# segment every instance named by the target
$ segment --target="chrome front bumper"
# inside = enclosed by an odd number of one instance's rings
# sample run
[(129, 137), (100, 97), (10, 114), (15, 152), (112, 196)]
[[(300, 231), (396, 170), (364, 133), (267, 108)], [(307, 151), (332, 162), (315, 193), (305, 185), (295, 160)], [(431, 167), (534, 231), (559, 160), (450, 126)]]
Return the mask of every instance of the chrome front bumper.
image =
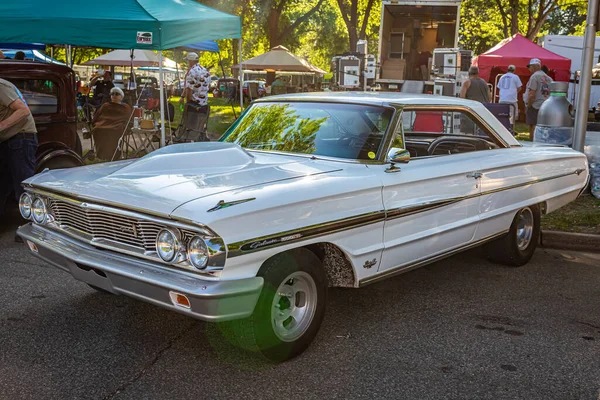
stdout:
[[(228, 281), (210, 280), (184, 272), (133, 257), (98, 249), (58, 232), (30, 223), (19, 228), (17, 234), (25, 240), (34, 244), (38, 251), (30, 250), (32, 254), (56, 267), (68, 272), (76, 279), (116, 294), (124, 294), (204, 321), (223, 321), (247, 317), (252, 314), (263, 286), (263, 278), (259, 277)], [(189, 298), (190, 309), (174, 304), (171, 299), (170, 292), (182, 294)]]

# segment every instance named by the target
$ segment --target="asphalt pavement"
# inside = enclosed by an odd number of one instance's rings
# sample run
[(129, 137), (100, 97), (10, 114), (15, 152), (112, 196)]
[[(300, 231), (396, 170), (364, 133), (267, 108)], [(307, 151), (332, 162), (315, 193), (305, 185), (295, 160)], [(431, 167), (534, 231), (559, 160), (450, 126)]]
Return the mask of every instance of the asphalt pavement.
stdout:
[(25, 244), (14, 243), (14, 232), (21, 219), (14, 213), (0, 217), (0, 399), (12, 399), (315, 399), (600, 399), (600, 254), (539, 249), (530, 264), (518, 269), (495, 265), (483, 259), (477, 249), (364, 288), (331, 290), (325, 322), (312, 346), (302, 356), (280, 365), (267, 363), (255, 355), (235, 349), (223, 339), (214, 325), (200, 322), (130, 298), (99, 293), (30, 255)]

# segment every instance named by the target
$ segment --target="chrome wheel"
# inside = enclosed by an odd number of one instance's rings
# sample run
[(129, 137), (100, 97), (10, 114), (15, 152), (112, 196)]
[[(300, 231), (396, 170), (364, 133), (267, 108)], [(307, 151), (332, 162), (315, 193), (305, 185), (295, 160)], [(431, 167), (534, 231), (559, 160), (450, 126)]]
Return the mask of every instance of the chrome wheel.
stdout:
[(534, 220), (533, 213), (529, 207), (523, 209), (519, 212), (517, 228), (516, 232), (517, 238), (517, 246), (520, 251), (524, 251), (529, 245), (531, 241), (533, 235), (534, 225)]
[(281, 341), (290, 342), (300, 338), (306, 331), (310, 325), (315, 314), (317, 302), (317, 289), (316, 284), (312, 277), (306, 272), (299, 271), (291, 274), (284, 280), (278, 288), (273, 299), (271, 311), (271, 317), (272, 327), (275, 334)]

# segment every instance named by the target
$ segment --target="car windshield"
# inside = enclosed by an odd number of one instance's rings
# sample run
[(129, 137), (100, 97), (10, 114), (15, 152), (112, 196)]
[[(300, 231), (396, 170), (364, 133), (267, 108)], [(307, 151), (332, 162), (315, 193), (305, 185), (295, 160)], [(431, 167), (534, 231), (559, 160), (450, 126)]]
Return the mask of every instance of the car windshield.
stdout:
[(387, 107), (353, 104), (305, 102), (273, 102), (253, 104), (231, 128), (226, 132), (221, 141), (235, 143), (244, 148), (249, 149), (309, 154), (356, 160), (373, 160), (378, 157), (385, 133), (392, 118), (394, 110)]

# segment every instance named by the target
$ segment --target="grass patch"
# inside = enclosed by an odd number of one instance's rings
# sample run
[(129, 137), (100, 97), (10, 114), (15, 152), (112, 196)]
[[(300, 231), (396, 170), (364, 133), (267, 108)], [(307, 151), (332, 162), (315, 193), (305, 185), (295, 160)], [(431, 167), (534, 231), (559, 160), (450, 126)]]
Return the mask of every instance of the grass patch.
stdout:
[(542, 229), (548, 230), (596, 234), (600, 234), (600, 199), (597, 199), (587, 192), (575, 201), (566, 205), (558, 210), (542, 217), (541, 223)]
[(516, 132), (515, 138), (520, 141), (530, 141), (529, 134), (529, 126), (522, 122), (517, 121), (514, 128), (515, 134)]

